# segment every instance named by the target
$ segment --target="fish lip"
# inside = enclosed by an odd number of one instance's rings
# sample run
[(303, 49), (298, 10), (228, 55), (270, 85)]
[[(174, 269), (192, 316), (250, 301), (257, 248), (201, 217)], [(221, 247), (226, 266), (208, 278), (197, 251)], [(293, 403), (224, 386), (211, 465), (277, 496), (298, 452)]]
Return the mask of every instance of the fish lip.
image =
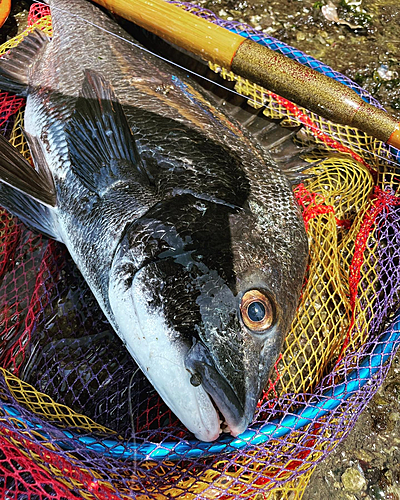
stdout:
[(253, 417), (253, 411), (247, 405), (243, 406), (228, 380), (219, 371), (215, 364), (208, 348), (200, 341), (195, 341), (194, 345), (190, 349), (185, 359), (185, 367), (192, 373), (200, 374), (202, 380), (201, 384), (225, 419), (230, 432), (234, 436), (241, 434), (247, 427)]

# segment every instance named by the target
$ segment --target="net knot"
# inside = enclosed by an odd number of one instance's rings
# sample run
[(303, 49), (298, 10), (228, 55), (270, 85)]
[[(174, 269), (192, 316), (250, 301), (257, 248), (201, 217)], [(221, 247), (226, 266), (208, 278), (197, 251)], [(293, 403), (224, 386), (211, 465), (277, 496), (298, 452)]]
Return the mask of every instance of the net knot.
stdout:
[(400, 205), (400, 197), (394, 194), (387, 189), (383, 189), (378, 186), (375, 186), (372, 196), (373, 201), (375, 208), (379, 212), (385, 208), (389, 206), (393, 206)]
[[(307, 232), (308, 230), (309, 221), (321, 215), (330, 214), (328, 213), (335, 214), (335, 210), (332, 205), (326, 204), (325, 199), (321, 194), (308, 191), (303, 184), (300, 184), (295, 188), (294, 193), (297, 201), (302, 209), (302, 214), (306, 230)], [(336, 223), (338, 226), (348, 228), (352, 225), (349, 220), (342, 220), (335, 217)]]

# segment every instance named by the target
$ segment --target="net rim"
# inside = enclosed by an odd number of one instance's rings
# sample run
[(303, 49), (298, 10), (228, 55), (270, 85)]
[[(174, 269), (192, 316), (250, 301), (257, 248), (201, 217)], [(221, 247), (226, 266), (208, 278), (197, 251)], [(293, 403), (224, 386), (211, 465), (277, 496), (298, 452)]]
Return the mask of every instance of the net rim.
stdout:
[[(212, 444), (195, 439), (182, 441), (168, 441), (160, 443), (140, 443), (141, 437), (136, 440), (140, 442), (123, 444), (120, 440), (102, 439), (101, 444), (94, 438), (77, 434), (61, 429), (66, 438), (72, 438), (80, 442), (89, 450), (115, 459), (136, 460), (153, 460), (158, 461), (203, 458), (240, 451), (252, 446), (259, 446), (273, 439), (277, 439), (302, 428), (335, 409), (365, 386), (382, 365), (388, 361), (396, 348), (396, 344), (400, 339), (400, 308), (394, 320), (388, 328), (379, 338), (373, 350), (367, 354), (357, 368), (353, 369), (347, 376), (347, 380), (324, 392), (318, 397), (319, 401), (315, 404), (305, 403), (299, 404), (297, 411), (280, 419), (273, 419), (270, 423), (253, 425), (237, 437), (225, 435)], [(41, 430), (42, 426), (23, 419), (17, 409), (11, 405), (3, 404), (3, 409), (12, 417), (27, 425), (37, 433), (41, 433), (44, 439), (48, 440), (51, 436)], [(70, 447), (59, 438), (54, 440), (55, 444), (66, 451)]]

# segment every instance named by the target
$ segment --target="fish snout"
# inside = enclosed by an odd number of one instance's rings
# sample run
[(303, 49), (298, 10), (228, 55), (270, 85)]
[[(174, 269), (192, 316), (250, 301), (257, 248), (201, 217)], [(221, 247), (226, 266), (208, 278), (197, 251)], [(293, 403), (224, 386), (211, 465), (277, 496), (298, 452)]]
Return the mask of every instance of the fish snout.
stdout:
[(186, 369), (191, 373), (191, 383), (196, 386), (201, 384), (203, 388), (208, 394), (217, 408), (223, 416), (230, 432), (235, 437), (242, 433), (248, 426), (253, 418), (258, 400), (259, 394), (259, 384), (249, 383), (245, 376), (242, 379), (241, 387), (234, 387), (237, 383), (233, 385), (228, 376), (223, 375), (216, 365), (208, 348), (200, 341), (196, 341), (187, 354), (185, 360)]

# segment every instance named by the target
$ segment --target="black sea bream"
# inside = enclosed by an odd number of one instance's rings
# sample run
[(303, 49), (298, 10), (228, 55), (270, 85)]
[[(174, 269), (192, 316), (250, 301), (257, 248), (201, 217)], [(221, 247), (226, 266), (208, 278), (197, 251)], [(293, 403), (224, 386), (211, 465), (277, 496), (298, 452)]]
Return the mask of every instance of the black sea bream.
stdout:
[(38, 230), (65, 244), (110, 322), (144, 373), (176, 416), (199, 440), (212, 441), (220, 434), (219, 408), (233, 436), (240, 434), (252, 420), (257, 403), (279, 353), (296, 310), (307, 259), (307, 242), (304, 225), (289, 182), (266, 151), (253, 142), (240, 126), (211, 104), (203, 90), (183, 73), (127, 42), (131, 37), (96, 7), (83, 0), (51, 0), (54, 35), (51, 40), (37, 30), (0, 60), (0, 88), (27, 96), (25, 131), (35, 165), (35, 170), (2, 140), (0, 204)]

